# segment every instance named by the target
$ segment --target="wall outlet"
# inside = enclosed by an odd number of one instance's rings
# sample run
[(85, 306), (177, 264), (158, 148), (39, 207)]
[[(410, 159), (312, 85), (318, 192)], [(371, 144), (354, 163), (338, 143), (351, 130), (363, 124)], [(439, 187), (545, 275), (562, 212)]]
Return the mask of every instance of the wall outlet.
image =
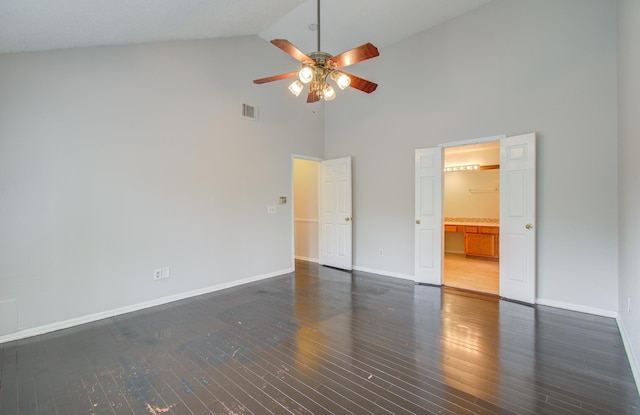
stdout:
[(379, 249), (378, 254), (379, 256), (383, 256), (383, 249)]
[(171, 277), (170, 268), (168, 267), (164, 267), (166, 268), (162, 268), (162, 279), (166, 279)]
[(162, 269), (155, 269), (153, 272), (153, 280), (159, 280), (163, 278), (162, 275)]
[(275, 214), (277, 213), (277, 209), (276, 206), (268, 206), (267, 209), (267, 213), (270, 214)]

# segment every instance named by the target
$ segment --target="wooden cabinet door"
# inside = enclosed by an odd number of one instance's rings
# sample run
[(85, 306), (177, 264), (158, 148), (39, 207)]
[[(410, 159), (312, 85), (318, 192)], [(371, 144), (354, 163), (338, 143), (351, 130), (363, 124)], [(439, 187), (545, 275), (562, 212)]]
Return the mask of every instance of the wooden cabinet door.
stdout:
[(492, 234), (481, 234), (465, 233), (465, 254), (470, 255), (494, 257), (498, 255), (495, 250), (496, 244), (495, 240), (496, 236)]

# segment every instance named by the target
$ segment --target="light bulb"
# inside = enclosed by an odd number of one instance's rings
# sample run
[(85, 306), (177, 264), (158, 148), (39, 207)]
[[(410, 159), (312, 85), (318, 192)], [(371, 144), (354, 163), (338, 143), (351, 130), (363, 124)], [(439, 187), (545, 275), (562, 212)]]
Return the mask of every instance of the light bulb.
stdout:
[(291, 84), (290, 85), (288, 88), (295, 96), (299, 96), (304, 87), (302, 83), (300, 81), (296, 80)]
[(313, 78), (314, 72), (311, 67), (307, 66), (304, 66), (298, 73), (300, 81), (305, 84), (311, 82)]
[(350, 85), (351, 81), (350, 77), (343, 73), (338, 73), (338, 74), (334, 79), (336, 82), (339, 88), (342, 90), (346, 89)]
[(335, 99), (336, 96), (333, 87), (327, 84), (324, 88), (322, 92), (323, 92), (323, 97), (325, 101), (329, 101)]

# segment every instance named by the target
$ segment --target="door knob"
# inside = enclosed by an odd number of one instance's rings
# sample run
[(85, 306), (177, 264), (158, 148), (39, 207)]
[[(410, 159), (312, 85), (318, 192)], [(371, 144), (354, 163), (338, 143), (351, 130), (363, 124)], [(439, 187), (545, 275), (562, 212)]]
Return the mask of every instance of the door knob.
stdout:
[(418, 220), (416, 220), (416, 224), (421, 224), (421, 222), (418, 218)]
[(346, 217), (345, 220), (346, 222), (347, 220), (347, 222), (351, 220), (351, 218), (350, 217)]
[(526, 224), (525, 228), (528, 230), (531, 230), (533, 227), (533, 225), (531, 224)]

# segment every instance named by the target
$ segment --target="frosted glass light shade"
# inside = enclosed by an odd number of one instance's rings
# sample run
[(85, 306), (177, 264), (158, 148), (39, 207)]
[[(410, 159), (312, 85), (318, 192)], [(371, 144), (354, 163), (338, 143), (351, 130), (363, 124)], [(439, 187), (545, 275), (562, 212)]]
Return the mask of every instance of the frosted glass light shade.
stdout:
[(302, 83), (306, 84), (312, 81), (313, 80), (313, 76), (314, 74), (313, 69), (307, 66), (305, 66), (298, 72), (299, 79)]
[(304, 87), (302, 83), (298, 80), (297, 80), (293, 82), (288, 88), (295, 96), (299, 96)]
[(331, 86), (327, 84), (324, 88), (323, 91), (323, 97), (325, 101), (329, 101), (335, 99), (336, 95), (334, 90)]
[(338, 87), (342, 90), (347, 89), (345, 88), (349, 87), (351, 81), (350, 77), (343, 73), (338, 73), (336, 77), (334, 78)]

